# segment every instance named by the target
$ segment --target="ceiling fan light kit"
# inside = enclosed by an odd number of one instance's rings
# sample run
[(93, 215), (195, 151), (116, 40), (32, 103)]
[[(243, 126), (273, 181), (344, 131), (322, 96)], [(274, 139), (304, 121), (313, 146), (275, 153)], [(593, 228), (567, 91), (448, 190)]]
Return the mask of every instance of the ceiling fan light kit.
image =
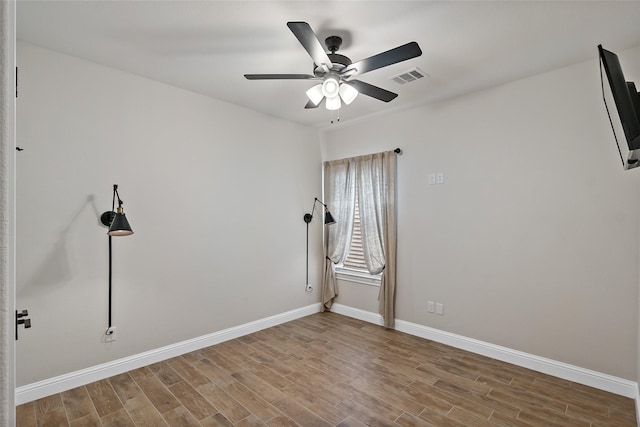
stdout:
[(337, 77), (329, 75), (331, 76), (326, 77), (322, 85), (322, 91), (324, 96), (328, 98), (332, 98), (338, 95), (339, 87), (339, 82)]
[(340, 96), (344, 102), (348, 105), (352, 103), (358, 95), (358, 91), (352, 86), (347, 83), (343, 83), (340, 87), (339, 92)]
[(290, 22), (286, 24), (313, 60), (314, 64), (313, 75), (305, 74), (244, 74), (248, 80), (272, 80), (276, 79), (295, 80), (322, 80), (322, 83), (316, 85), (307, 90), (306, 94), (309, 100), (305, 108), (317, 108), (324, 99), (326, 110), (336, 110), (341, 108), (343, 102), (347, 105), (351, 104), (360, 93), (384, 102), (389, 102), (397, 97), (397, 94), (367, 83), (357, 80), (349, 80), (354, 76), (378, 69), (420, 56), (422, 51), (416, 42), (411, 42), (354, 63), (347, 57), (336, 53), (342, 43), (342, 39), (338, 36), (330, 36), (325, 39), (325, 44), (330, 53), (326, 53), (322, 45), (307, 22)]
[(326, 98), (325, 105), (326, 109), (329, 110), (337, 110), (341, 108), (341, 101), (339, 96), (334, 96), (336, 97)]
[(322, 84), (318, 84), (307, 90), (306, 94), (309, 99), (315, 106), (319, 105), (322, 100), (323, 100), (324, 96), (322, 89)]
[(307, 96), (314, 106), (318, 106), (326, 97), (325, 107), (329, 110), (336, 110), (340, 108), (343, 101), (347, 106), (352, 103), (358, 95), (358, 91), (352, 86), (346, 83), (339, 83), (339, 78), (333, 76), (329, 76), (320, 84), (314, 86), (305, 92)]

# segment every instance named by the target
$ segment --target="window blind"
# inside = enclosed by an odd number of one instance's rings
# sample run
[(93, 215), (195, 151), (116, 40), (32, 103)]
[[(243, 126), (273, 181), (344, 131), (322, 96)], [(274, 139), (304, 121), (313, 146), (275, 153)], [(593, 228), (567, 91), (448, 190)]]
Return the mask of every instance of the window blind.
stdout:
[(352, 237), (348, 254), (342, 266), (345, 268), (368, 272), (364, 257), (362, 242), (362, 238), (360, 218), (359, 200), (357, 187), (356, 185), (355, 196), (354, 220)]

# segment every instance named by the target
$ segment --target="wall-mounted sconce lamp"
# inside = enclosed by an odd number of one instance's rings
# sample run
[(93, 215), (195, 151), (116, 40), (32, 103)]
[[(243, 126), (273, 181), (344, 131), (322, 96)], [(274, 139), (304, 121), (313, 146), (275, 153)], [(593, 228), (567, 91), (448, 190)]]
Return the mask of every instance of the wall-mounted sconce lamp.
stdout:
[[(108, 316), (108, 327), (105, 333), (106, 337), (105, 342), (115, 341), (115, 327), (112, 326), (112, 240), (112, 236), (125, 236), (134, 234), (125, 215), (122, 207), (123, 203), (119, 196), (117, 184), (113, 186), (112, 210), (104, 212), (101, 216), (101, 223), (109, 228), (108, 234), (109, 238), (109, 275)], [(118, 201), (118, 209), (114, 211), (116, 197)]]
[(335, 221), (333, 217), (329, 211), (327, 205), (320, 201), (319, 199), (315, 198), (312, 210), (312, 212), (310, 213), (305, 214), (303, 220), (308, 224), (310, 223), (313, 217), (313, 213), (315, 209), (316, 202), (319, 203), (324, 206), (325, 214), (324, 224), (326, 225), (330, 225), (335, 223)]
[(325, 215), (324, 218), (324, 225), (331, 225), (336, 223), (333, 217), (329, 211), (327, 205), (320, 201), (320, 200), (315, 197), (311, 213), (308, 213), (304, 215), (303, 219), (307, 226), (306, 234), (306, 291), (310, 293), (313, 289), (312, 285), (309, 282), (308, 272), (309, 254), (309, 224), (312, 220), (314, 211), (315, 210), (316, 202), (324, 206)]
[[(112, 210), (104, 212), (101, 216), (101, 220), (102, 224), (109, 227), (108, 235), (112, 236), (124, 236), (134, 234), (123, 211), (123, 202), (120, 198), (117, 190), (118, 186), (114, 184), (113, 189)], [(118, 201), (118, 206), (117, 211), (114, 212), (116, 196)]]

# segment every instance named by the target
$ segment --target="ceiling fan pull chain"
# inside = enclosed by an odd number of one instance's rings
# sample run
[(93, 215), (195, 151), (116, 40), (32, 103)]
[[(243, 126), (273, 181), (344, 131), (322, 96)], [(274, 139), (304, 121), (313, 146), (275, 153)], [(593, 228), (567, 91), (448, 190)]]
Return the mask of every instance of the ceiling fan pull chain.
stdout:
[(334, 112), (335, 118), (332, 118), (330, 121), (331, 124), (333, 124), (337, 122), (340, 122), (340, 113), (341, 109), (336, 109), (338, 110), (334, 110)]

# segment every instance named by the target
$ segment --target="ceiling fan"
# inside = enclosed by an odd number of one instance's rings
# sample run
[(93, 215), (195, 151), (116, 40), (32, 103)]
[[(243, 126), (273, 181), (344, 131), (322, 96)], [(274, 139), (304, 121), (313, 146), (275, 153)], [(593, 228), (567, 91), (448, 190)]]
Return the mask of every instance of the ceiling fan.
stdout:
[(340, 108), (343, 102), (348, 105), (361, 93), (384, 102), (388, 102), (396, 98), (397, 94), (376, 86), (352, 78), (358, 75), (420, 56), (422, 51), (416, 42), (411, 42), (356, 62), (352, 62), (348, 57), (336, 53), (342, 43), (342, 39), (338, 36), (331, 36), (325, 39), (326, 47), (330, 53), (326, 53), (322, 45), (308, 23), (304, 22), (288, 22), (287, 25), (314, 61), (313, 75), (309, 74), (244, 74), (245, 78), (249, 80), (321, 80), (322, 82), (314, 86), (306, 92), (309, 99), (304, 108), (316, 108), (325, 100), (325, 107), (329, 110), (336, 110)]

